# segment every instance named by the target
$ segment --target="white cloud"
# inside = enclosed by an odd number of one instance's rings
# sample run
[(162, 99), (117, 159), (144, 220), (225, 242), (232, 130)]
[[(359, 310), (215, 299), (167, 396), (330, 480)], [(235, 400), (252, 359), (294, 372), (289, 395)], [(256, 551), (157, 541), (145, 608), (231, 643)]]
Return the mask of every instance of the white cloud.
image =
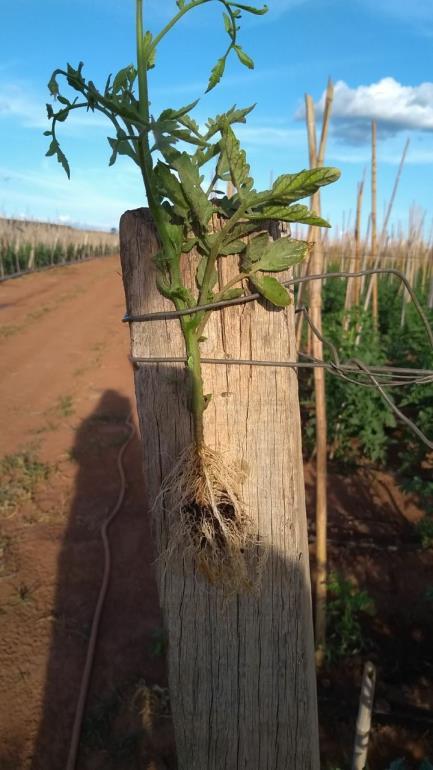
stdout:
[[(385, 77), (377, 82), (352, 88), (345, 81), (338, 81), (335, 85), (334, 99), (331, 122), (334, 134), (340, 138), (352, 144), (359, 144), (367, 140), (370, 133), (370, 124), (372, 120), (377, 121), (379, 136), (394, 136), (400, 132), (409, 130), (433, 132), (433, 82), (425, 82), (415, 86), (403, 85), (391, 77)], [(317, 105), (318, 113), (322, 114), (325, 101), (324, 91)], [(299, 108), (295, 116), (300, 120), (304, 114), (304, 108)]]

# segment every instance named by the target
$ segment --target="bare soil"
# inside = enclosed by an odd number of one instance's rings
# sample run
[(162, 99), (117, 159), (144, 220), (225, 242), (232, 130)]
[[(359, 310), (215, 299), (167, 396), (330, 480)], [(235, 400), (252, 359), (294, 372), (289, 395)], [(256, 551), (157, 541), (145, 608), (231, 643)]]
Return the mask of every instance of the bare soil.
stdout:
[[(110, 257), (0, 284), (0, 354), (3, 372), (0, 387), (0, 476), (3, 484), (0, 500), (0, 770), (63, 770), (65, 764), (91, 623), (102, 576), (103, 556), (99, 528), (116, 501), (119, 488), (117, 460), (120, 447), (126, 439), (128, 414), (136, 421), (132, 370), (128, 360), (129, 332), (121, 320), (125, 308), (118, 258)], [(365, 620), (365, 648), (350, 659), (328, 666), (319, 678), (323, 767), (347, 764), (350, 755), (363, 660), (368, 656), (378, 664), (378, 690), (371, 757), (371, 770), (383, 770), (391, 759), (405, 755), (414, 763), (433, 752), (433, 606), (424, 596), (433, 583), (433, 551), (417, 549), (412, 525), (422, 514), (413, 498), (401, 493), (394, 479), (385, 473), (361, 467), (348, 476), (332, 472), (329, 485), (331, 565), (353, 579), (375, 599), (376, 613)], [(147, 515), (142, 506), (142, 454), (136, 430), (125, 457), (127, 489), (125, 501), (109, 532), (112, 546), (112, 574), (102, 620), (79, 755), (78, 770), (158, 770), (175, 767), (175, 752), (165, 688), (164, 641), (152, 565), (154, 557)], [(314, 508), (314, 475), (309, 465), (306, 469), (308, 508)]]

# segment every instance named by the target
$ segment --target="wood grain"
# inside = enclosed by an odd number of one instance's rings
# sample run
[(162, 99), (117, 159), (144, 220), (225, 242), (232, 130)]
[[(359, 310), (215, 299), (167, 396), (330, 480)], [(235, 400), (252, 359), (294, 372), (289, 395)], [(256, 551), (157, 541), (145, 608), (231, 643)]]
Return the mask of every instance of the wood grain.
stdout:
[[(266, 540), (270, 550), (259, 597), (241, 595), (229, 600), (194, 574), (181, 557), (159, 576), (160, 599), (168, 632), (169, 680), (180, 770), (319, 770), (317, 715), (309, 569), (297, 380), (294, 370), (263, 367), (203, 365), (205, 392), (214, 394), (205, 416), (205, 443), (240, 461), (248, 471), (242, 487), (243, 499), (260, 536)], [(144, 450), (146, 482), (144, 516), (150, 509), (163, 479), (184, 447), (191, 442), (191, 421), (187, 406), (188, 383), (183, 365), (168, 364), (136, 366), (135, 385)], [(293, 307), (279, 311), (256, 302), (213, 313), (205, 333), (209, 339), (202, 346), (203, 356), (295, 360)], [(151, 312), (173, 307), (157, 293), (152, 257), (158, 246), (147, 209), (125, 212), (120, 223), (121, 256), (128, 313)], [(132, 356), (177, 356), (185, 354), (178, 321), (130, 323)], [(156, 547), (162, 548), (165, 540), (163, 511), (155, 510)], [(234, 256), (221, 264), (220, 280), (228, 280), (236, 269)], [(194, 259), (185, 261), (185, 282), (194, 285)]]

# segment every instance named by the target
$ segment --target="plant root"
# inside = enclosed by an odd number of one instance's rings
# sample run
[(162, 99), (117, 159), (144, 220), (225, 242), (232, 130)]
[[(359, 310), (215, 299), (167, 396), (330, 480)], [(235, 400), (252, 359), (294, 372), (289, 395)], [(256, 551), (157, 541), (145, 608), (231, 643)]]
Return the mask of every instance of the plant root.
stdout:
[(163, 510), (166, 542), (161, 559), (165, 567), (176, 553), (192, 561), (198, 573), (206, 577), (210, 583), (223, 588), (225, 594), (254, 592), (258, 590), (261, 571), (260, 564), (262, 558), (259, 553), (261, 543), (253, 531), (252, 523), (246, 512), (239, 493), (239, 485), (243, 475), (239, 467), (225, 462), (221, 454), (205, 446), (198, 448), (193, 444), (184, 450), (173, 468), (164, 480), (153, 510)]

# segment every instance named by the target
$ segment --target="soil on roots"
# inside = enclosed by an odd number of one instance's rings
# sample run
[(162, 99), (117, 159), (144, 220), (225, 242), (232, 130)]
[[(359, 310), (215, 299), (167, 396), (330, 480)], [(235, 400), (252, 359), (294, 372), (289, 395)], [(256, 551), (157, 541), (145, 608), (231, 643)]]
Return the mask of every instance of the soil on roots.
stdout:
[(243, 475), (239, 467), (227, 461), (220, 453), (205, 447), (198, 448), (192, 444), (182, 452), (176, 464), (163, 483), (155, 507), (155, 513), (163, 511), (166, 528), (166, 541), (161, 557), (165, 567), (178, 552), (190, 560), (200, 574), (204, 575), (210, 583), (221, 586), (225, 593), (249, 592), (258, 588), (259, 564), (263, 551), (241, 498), (239, 488)]

